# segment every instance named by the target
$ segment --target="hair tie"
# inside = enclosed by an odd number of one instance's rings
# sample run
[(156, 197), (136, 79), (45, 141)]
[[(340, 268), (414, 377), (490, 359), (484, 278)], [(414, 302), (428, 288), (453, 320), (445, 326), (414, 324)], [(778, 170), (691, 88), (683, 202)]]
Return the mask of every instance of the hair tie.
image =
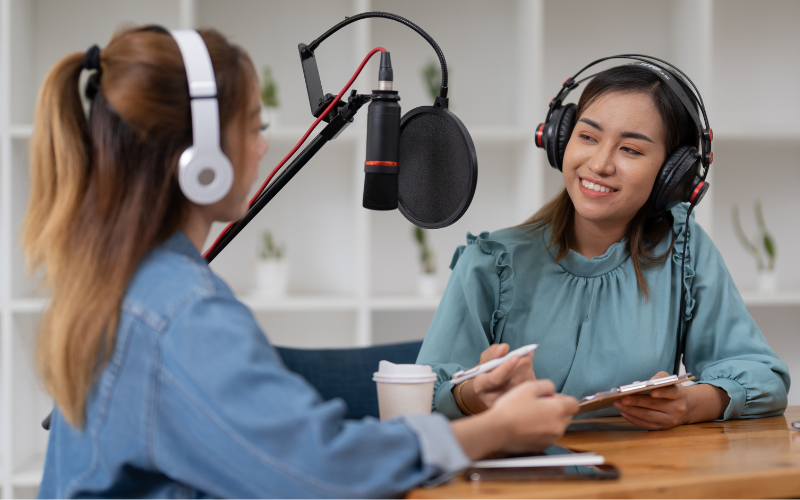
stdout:
[(83, 65), (84, 69), (91, 70), (101, 70), (100, 61), (100, 50), (99, 46), (95, 44), (90, 47), (87, 50), (84, 55), (83, 61)]
[(85, 52), (83, 60), (83, 68), (87, 70), (96, 70), (96, 72), (89, 77), (84, 93), (89, 100), (94, 100), (95, 97), (99, 89), (99, 79), (101, 70), (100, 63), (100, 48), (97, 44), (93, 45)]

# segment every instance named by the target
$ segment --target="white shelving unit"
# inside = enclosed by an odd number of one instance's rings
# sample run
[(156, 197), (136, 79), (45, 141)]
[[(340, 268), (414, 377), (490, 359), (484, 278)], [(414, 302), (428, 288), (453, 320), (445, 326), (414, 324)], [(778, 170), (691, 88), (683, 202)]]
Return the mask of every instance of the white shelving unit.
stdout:
[[(47, 302), (25, 275), (17, 234), (27, 201), (27, 153), (36, 93), (47, 70), (65, 53), (108, 42), (116, 26), (124, 22), (161, 24), (169, 28), (212, 25), (248, 50), (258, 68), (269, 63), (277, 80), (281, 107), (279, 122), (270, 133), (270, 150), (260, 166), (262, 178), (289, 150), (311, 121), (296, 45), (310, 41), (347, 15), (370, 10), (392, 11), (419, 23), (443, 47), (451, 74), (451, 108), (469, 128), (478, 152), (480, 175), (474, 202), (466, 215), (452, 227), (429, 233), (436, 255), (441, 289), (449, 278), (449, 259), (468, 231), (493, 230), (519, 223), (563, 187), (560, 174), (549, 167), (533, 141), (533, 132), (562, 81), (591, 59), (616, 53), (639, 52), (670, 60), (690, 74), (704, 96), (715, 132), (712, 188), (696, 215), (715, 240), (748, 307), (774, 348), (795, 372), (800, 368), (800, 266), (789, 250), (800, 246), (800, 198), (793, 192), (800, 183), (800, 96), (795, 89), (800, 73), (795, 51), (800, 44), (800, 4), (790, 0), (676, 0), (653, 2), (610, 0), (600, 4), (587, 0), (296, 0), (280, 2), (193, 0), (69, 0), (0, 0), (0, 493), (4, 499), (25, 496), (39, 485), (47, 435), (38, 425), (52, 404), (40, 387), (31, 362), (37, 321)], [(415, 296), (418, 267), (410, 224), (398, 213), (371, 212), (361, 209), (366, 113), (364, 109), (352, 126), (326, 146), (212, 265), (249, 307), (275, 344), (312, 347), (365, 345), (423, 338), (440, 299)], [(325, 92), (337, 92), (369, 49), (379, 44), (391, 51), (403, 111), (431, 103), (420, 77), (421, 66), (436, 59), (430, 47), (412, 31), (389, 20), (359, 21), (331, 37), (316, 51)], [(778, 245), (779, 293), (757, 295), (755, 265), (736, 242), (730, 220), (731, 204), (740, 203), (745, 226), (753, 223), (749, 208), (759, 197)], [(287, 245), (290, 268), (290, 295), (270, 301), (252, 296), (252, 268), (260, 235), (266, 228)], [(373, 88), (377, 65), (372, 61), (354, 86), (362, 92)], [(793, 391), (789, 402), (800, 403)]]

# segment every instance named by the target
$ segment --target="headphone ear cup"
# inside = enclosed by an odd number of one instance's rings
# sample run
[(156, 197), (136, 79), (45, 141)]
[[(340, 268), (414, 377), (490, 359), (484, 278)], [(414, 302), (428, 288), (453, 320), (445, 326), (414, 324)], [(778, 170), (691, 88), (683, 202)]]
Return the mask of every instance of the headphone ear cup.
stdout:
[(559, 105), (555, 107), (550, 116), (550, 120), (543, 125), (544, 129), (543, 134), (543, 146), (546, 151), (549, 164), (554, 168), (561, 170), (562, 161), (565, 149), (573, 128), (576, 108), (576, 104), (569, 104), (563, 107)]
[(559, 117), (559, 120), (556, 124), (555, 130), (556, 134), (554, 147), (556, 162), (554, 166), (560, 171), (562, 170), (564, 154), (568, 143), (575, 125), (575, 121), (577, 112), (577, 107), (573, 102), (562, 108), (562, 112)]
[(654, 209), (659, 210), (669, 210), (679, 203), (690, 201), (693, 188), (697, 185), (700, 156), (694, 146), (682, 145), (672, 152), (665, 161), (657, 177), (653, 190)]
[(199, 152), (193, 147), (188, 147), (179, 158), (179, 168), (178, 175), (179, 185), (183, 193), (191, 202), (201, 205), (207, 205), (215, 203), (223, 199), (232, 187), (234, 174), (232, 166), (228, 158), (219, 150), (214, 150)]

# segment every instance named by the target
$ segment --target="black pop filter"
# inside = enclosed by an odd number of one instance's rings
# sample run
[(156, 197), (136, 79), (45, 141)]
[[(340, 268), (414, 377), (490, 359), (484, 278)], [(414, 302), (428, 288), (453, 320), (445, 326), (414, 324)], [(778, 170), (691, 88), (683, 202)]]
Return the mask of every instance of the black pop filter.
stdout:
[(468, 208), (473, 198), (477, 182), (478, 166), (476, 151), (471, 136), (459, 118), (445, 107), (438, 104), (447, 99), (437, 99), (437, 106), (418, 107), (405, 114), (401, 121), (399, 149), (398, 207), (403, 216), (416, 226), (428, 229), (436, 229), (449, 226), (461, 218)]

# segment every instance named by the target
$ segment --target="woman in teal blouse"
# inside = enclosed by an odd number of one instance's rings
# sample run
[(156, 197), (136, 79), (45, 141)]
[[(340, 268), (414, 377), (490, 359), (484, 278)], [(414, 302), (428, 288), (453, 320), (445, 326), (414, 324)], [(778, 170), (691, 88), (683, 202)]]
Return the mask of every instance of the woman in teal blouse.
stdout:
[[(433, 402), (434, 409), (453, 418), (486, 410), (501, 393), (527, 379), (551, 378), (558, 392), (580, 397), (672, 371), (677, 348), (676, 333), (682, 285), (685, 289), (684, 334), (687, 338), (684, 359), (686, 370), (697, 377), (698, 384), (657, 389), (649, 396), (628, 396), (609, 408), (583, 416), (619, 415), (644, 429), (665, 429), (676, 425), (718, 419), (755, 418), (783, 413), (790, 383), (787, 366), (773, 353), (745, 306), (715, 245), (691, 215), (683, 286), (680, 282), (688, 205), (680, 204), (668, 211), (656, 210), (650, 193), (666, 155), (682, 144), (697, 145), (699, 135), (688, 113), (676, 96), (653, 72), (629, 64), (601, 72), (587, 85), (578, 104), (575, 125), (565, 150), (562, 169), (566, 189), (521, 226), (467, 237), (467, 245), (457, 248), (451, 264), (452, 275), (416, 362), (431, 365), (439, 375)], [(454, 372), (502, 355), (510, 349), (533, 343), (541, 344), (536, 353), (535, 376), (531, 354), (451, 389), (450, 378)]]

